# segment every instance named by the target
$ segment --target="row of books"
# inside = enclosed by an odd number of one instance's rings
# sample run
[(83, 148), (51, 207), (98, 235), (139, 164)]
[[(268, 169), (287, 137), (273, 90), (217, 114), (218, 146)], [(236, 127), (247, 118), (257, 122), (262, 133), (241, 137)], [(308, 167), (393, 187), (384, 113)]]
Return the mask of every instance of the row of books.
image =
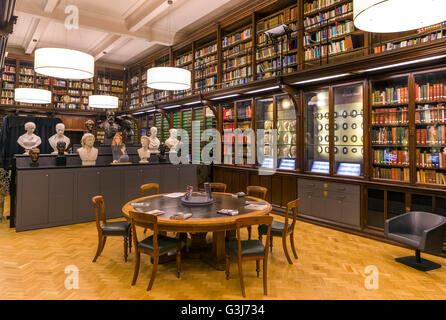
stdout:
[(175, 66), (179, 66), (187, 63), (191, 63), (192, 61), (192, 53), (188, 53), (188, 54), (183, 55), (177, 58), (176, 58), (175, 62)]
[(312, 47), (305, 50), (305, 60), (310, 60), (322, 57), (329, 55), (336, 54), (349, 51), (357, 47), (356, 37), (348, 36), (343, 40), (331, 42), (327, 45), (328, 44), (323, 44), (319, 46)]
[(423, 106), (419, 105), (416, 107), (415, 118), (415, 122), (418, 124), (442, 123), (446, 123), (446, 109), (442, 103), (438, 103), (436, 107), (432, 105), (425, 105)]
[(222, 88), (225, 88), (239, 85), (248, 83), (248, 82), (252, 81), (252, 78), (250, 77), (246, 77), (244, 78), (240, 78), (233, 80), (227, 81), (222, 84)]
[(62, 87), (66, 87), (66, 82), (65, 80), (61, 80), (53, 79), (52, 84), (54, 85), (52, 86)]
[(251, 55), (247, 55), (245, 56), (241, 56), (233, 59), (229, 59), (226, 63), (226, 61), (222, 63), (223, 69), (243, 66), (247, 64), (250, 64), (252, 60), (252, 56)]
[(446, 181), (445, 174), (438, 172), (434, 170), (424, 170), (422, 169), (417, 171), (417, 182), (421, 183), (438, 184), (446, 184)]
[(13, 75), (6, 74), (2, 74), (2, 80), (4, 81), (15, 82), (15, 76)]
[(437, 144), (435, 145), (442, 144), (446, 144), (446, 126), (442, 125), (444, 126), (429, 126), (425, 128), (421, 129), (416, 129), (416, 140), (417, 144), (424, 145)]
[(243, 41), (248, 39), (251, 38), (251, 29), (250, 27), (240, 32), (239, 32), (229, 36), (225, 36), (222, 41), (223, 48), (234, 44), (240, 41)]
[(14, 91), (8, 90), (4, 90), (6, 91), (2, 91), (1, 96), (1, 97), (6, 98), (14, 98)]
[(307, 29), (312, 28), (320, 24), (326, 23), (333, 19), (333, 20), (351, 14), (353, 10), (353, 3), (351, 2), (335, 8), (329, 11), (320, 13), (314, 16), (310, 17), (306, 17), (304, 20), (304, 27)]
[(19, 82), (24, 83), (34, 83), (34, 80), (33, 76), (28, 76), (20, 75), (19, 78)]
[(305, 35), (304, 40), (304, 45), (309, 45), (324, 41), (350, 33), (354, 31), (355, 29), (353, 21), (347, 21), (347, 22), (334, 25), (329, 27), (313, 33), (309, 35)]
[(258, 22), (257, 27), (257, 31), (258, 33), (266, 31), (276, 27), (284, 23), (284, 15), (285, 14), (281, 13), (277, 15), (265, 20)]
[(98, 77), (98, 83), (106, 84), (110, 84), (110, 79), (106, 77)]
[(195, 58), (199, 58), (210, 54), (213, 53), (217, 52), (217, 44), (213, 44), (196, 51), (195, 56)]
[(6, 73), (16, 73), (16, 69), (15, 66), (9, 65), (5, 65), (3, 69), (3, 72)]
[(374, 125), (397, 125), (408, 124), (408, 107), (396, 107), (394, 108), (377, 108), (372, 110), (371, 115), (371, 123)]
[(386, 145), (390, 144), (397, 145), (407, 145), (409, 138), (409, 131), (407, 127), (380, 127), (382, 128), (372, 130), (372, 135), (371, 139), (373, 144), (379, 144)]
[(408, 101), (408, 88), (406, 87), (399, 87), (397, 88), (391, 87), (383, 89), (379, 90), (374, 90), (372, 94), (372, 98), (373, 104), (388, 104), (403, 103), (407, 103)]
[(241, 54), (248, 54), (252, 52), (252, 41), (244, 43), (243, 43), (223, 51), (223, 58), (225, 59), (230, 57), (233, 56)]
[(98, 83), (98, 87), (97, 89), (101, 91), (110, 91), (110, 87), (109, 85), (99, 84)]
[(87, 83), (83, 82), (82, 84), (82, 88), (85, 89), (95, 90), (94, 89), (94, 84), (92, 83)]
[(33, 76), (34, 74), (34, 69), (30, 68), (22, 67), (20, 69), (20, 74), (25, 75), (29, 75)]
[(216, 74), (217, 72), (217, 65), (212, 65), (204, 69), (195, 71), (195, 79), (199, 79)]
[(196, 89), (200, 89), (198, 88), (213, 86), (217, 84), (217, 77), (215, 76), (208, 78), (198, 81), (195, 82), (195, 85)]
[(422, 150), (418, 149), (416, 151), (416, 163), (417, 167), (430, 168), (437, 168), (446, 169), (446, 153), (445, 151), (441, 152), (428, 152), (426, 151), (422, 152)]
[(406, 150), (394, 150), (380, 149), (372, 150), (372, 155), (373, 163), (379, 165), (388, 165), (409, 166), (409, 152)]
[(121, 80), (112, 80), (111, 84), (113, 85), (111, 86), (117, 86), (122, 87), (124, 86), (124, 82)]
[(373, 168), (373, 176), (374, 178), (394, 180), (403, 181), (410, 181), (410, 173), (409, 168), (384, 168), (377, 167)]
[(212, 55), (208, 56), (198, 59), (195, 60), (195, 68), (197, 69), (202, 68), (208, 65), (209, 64), (216, 64), (217, 62), (217, 55)]
[(374, 55), (375, 54), (390, 51), (406, 47), (414, 46), (419, 44), (444, 38), (446, 36), (444, 36), (442, 31), (438, 31), (427, 35), (422, 37), (418, 37), (413, 39), (397, 41), (398, 42), (390, 42), (385, 44), (381, 44), (373, 48)]
[(1, 100), (1, 104), (10, 105), (11, 105), (15, 104), (15, 100), (12, 98), (2, 98)]
[(335, 4), (346, 0), (313, 0), (315, 1), (304, 2), (303, 9), (304, 7), (304, 13), (305, 15), (310, 14), (315, 11), (318, 10), (320, 10), (324, 8)]
[(247, 66), (245, 67), (228, 72), (223, 74), (223, 82), (233, 80), (239, 78), (243, 78), (250, 77), (252, 74), (252, 68), (251, 66)]
[(423, 85), (415, 84), (415, 99), (417, 102), (429, 100), (444, 99), (446, 98), (446, 84), (441, 83), (433, 84), (428, 83)]
[(2, 82), (2, 88), (5, 89), (9, 90), (13, 90), (15, 87), (14, 83), (8, 82)]

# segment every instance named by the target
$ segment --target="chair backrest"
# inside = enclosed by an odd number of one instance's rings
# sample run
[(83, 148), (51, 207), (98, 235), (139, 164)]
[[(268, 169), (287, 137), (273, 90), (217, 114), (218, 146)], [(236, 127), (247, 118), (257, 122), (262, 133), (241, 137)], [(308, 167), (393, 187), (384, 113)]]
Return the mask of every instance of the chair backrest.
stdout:
[(146, 191), (153, 189), (155, 190), (155, 194), (159, 194), (159, 184), (155, 183), (147, 183), (149, 184), (145, 184), (140, 187), (141, 191), (141, 195), (144, 196)]
[(292, 209), (293, 214), (292, 215), (291, 229), (293, 230), (294, 229), (297, 217), (298, 209), (299, 199), (297, 199), (287, 203), (287, 207), (285, 215), (285, 222), (284, 231), (282, 232), (287, 232), (289, 223), (289, 214)]
[(268, 225), (266, 241), (265, 246), (265, 252), (264, 254), (266, 259), (268, 255), (268, 251), (270, 240), (270, 236), (271, 226), (273, 221), (273, 217), (271, 216), (257, 216), (255, 217), (243, 217), (236, 219), (235, 223), (236, 227), (236, 235), (238, 243), (238, 254), (241, 255), (241, 240), (240, 229), (250, 226), (257, 225), (264, 225), (262, 224)]
[(410, 215), (410, 223), (413, 234), (422, 235), (424, 231), (441, 225), (441, 224), (445, 223), (446, 218), (442, 216), (435, 214), (426, 212), (416, 211), (406, 213)]
[(210, 182), (211, 190), (213, 192), (226, 192), (227, 186), (225, 183), (215, 182)]
[(153, 242), (154, 252), (159, 250), (157, 241), (158, 235), (158, 217), (154, 215), (135, 211), (130, 211), (131, 224), (132, 230), (132, 235), (136, 246), (139, 242), (138, 241), (136, 229), (136, 224), (138, 223), (153, 230)]
[(100, 223), (101, 219), (104, 225), (106, 222), (105, 206), (104, 197), (100, 195), (99, 195), (92, 197), (92, 200), (94, 207), (96, 219), (96, 225), (99, 231), (101, 229), (101, 225)]
[(266, 196), (268, 189), (264, 187), (260, 186), (247, 186), (247, 195), (250, 196), (257, 197), (261, 199), (266, 200)]

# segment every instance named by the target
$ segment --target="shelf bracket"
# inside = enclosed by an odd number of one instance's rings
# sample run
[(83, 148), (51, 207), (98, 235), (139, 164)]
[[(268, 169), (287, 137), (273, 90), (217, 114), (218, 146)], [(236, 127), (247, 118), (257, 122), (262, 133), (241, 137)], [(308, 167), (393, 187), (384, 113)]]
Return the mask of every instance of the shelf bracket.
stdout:
[(161, 109), (157, 109), (158, 112), (162, 114), (162, 117), (163, 115), (169, 124), (169, 129), (171, 129), (171, 117), (168, 113), (167, 114), (165, 110)]
[(213, 103), (211, 101), (207, 100), (202, 100), (202, 103), (207, 106), (207, 107), (211, 109), (211, 110), (214, 114), (217, 119), (218, 119), (218, 113), (217, 109)]

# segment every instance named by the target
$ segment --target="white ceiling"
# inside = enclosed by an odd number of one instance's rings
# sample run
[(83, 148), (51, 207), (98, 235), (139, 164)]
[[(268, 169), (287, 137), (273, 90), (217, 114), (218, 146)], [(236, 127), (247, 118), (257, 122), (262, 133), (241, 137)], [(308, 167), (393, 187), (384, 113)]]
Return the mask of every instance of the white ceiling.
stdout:
[[(80, 50), (94, 55), (96, 60), (103, 62), (116, 64), (124, 66), (135, 62), (163, 46), (169, 46), (174, 44), (174, 39), (181, 39), (185, 36), (242, 4), (248, 0), (174, 0), (172, 5), (167, 5), (167, 0), (17, 0), (14, 14), (19, 17), (13, 33), (9, 38), (7, 47), (22, 50), (27, 54), (32, 54), (36, 48), (52, 46)], [(67, 30), (64, 25), (65, 19), (69, 16), (64, 11), (68, 5), (75, 5), (79, 10), (79, 30)]]

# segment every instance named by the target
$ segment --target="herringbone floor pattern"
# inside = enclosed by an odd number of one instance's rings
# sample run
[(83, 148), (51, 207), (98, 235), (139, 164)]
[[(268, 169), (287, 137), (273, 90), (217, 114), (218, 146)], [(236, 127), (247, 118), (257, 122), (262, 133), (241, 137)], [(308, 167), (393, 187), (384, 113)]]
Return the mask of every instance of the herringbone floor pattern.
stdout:
[[(134, 258), (132, 253), (126, 264), (122, 255), (122, 238), (109, 238), (102, 254), (95, 264), (91, 262), (96, 250), (97, 234), (94, 222), (90, 223), (18, 233), (4, 222), (0, 227), (0, 299), (234, 299), (242, 299), (236, 262), (232, 262), (230, 280), (225, 280), (224, 272), (215, 270), (198, 260), (184, 260), (182, 266), (182, 278), (177, 280), (175, 262), (160, 266), (152, 291), (146, 292), (151, 270), (148, 256), (143, 255), (140, 273), (136, 286), (131, 286)], [(296, 242), (299, 258), (292, 266), (287, 263), (282, 248), (280, 239), (275, 238), (273, 251), (269, 260), (269, 296), (263, 296), (262, 279), (256, 277), (255, 262), (245, 262), (244, 269), (247, 299), (446, 299), (446, 267), (426, 273), (420, 272), (394, 262), (394, 257), (412, 255), (410, 250), (298, 221), (296, 228)], [(375, 265), (380, 271), (378, 290), (367, 290), (364, 285), (365, 275), (364, 270), (367, 265)], [(67, 290), (64, 285), (67, 275), (64, 271), (67, 265), (75, 265), (79, 270), (79, 290)], [(423, 255), (427, 258), (444, 265), (446, 260), (435, 256)], [(254, 237), (258, 236), (253, 228)]]

